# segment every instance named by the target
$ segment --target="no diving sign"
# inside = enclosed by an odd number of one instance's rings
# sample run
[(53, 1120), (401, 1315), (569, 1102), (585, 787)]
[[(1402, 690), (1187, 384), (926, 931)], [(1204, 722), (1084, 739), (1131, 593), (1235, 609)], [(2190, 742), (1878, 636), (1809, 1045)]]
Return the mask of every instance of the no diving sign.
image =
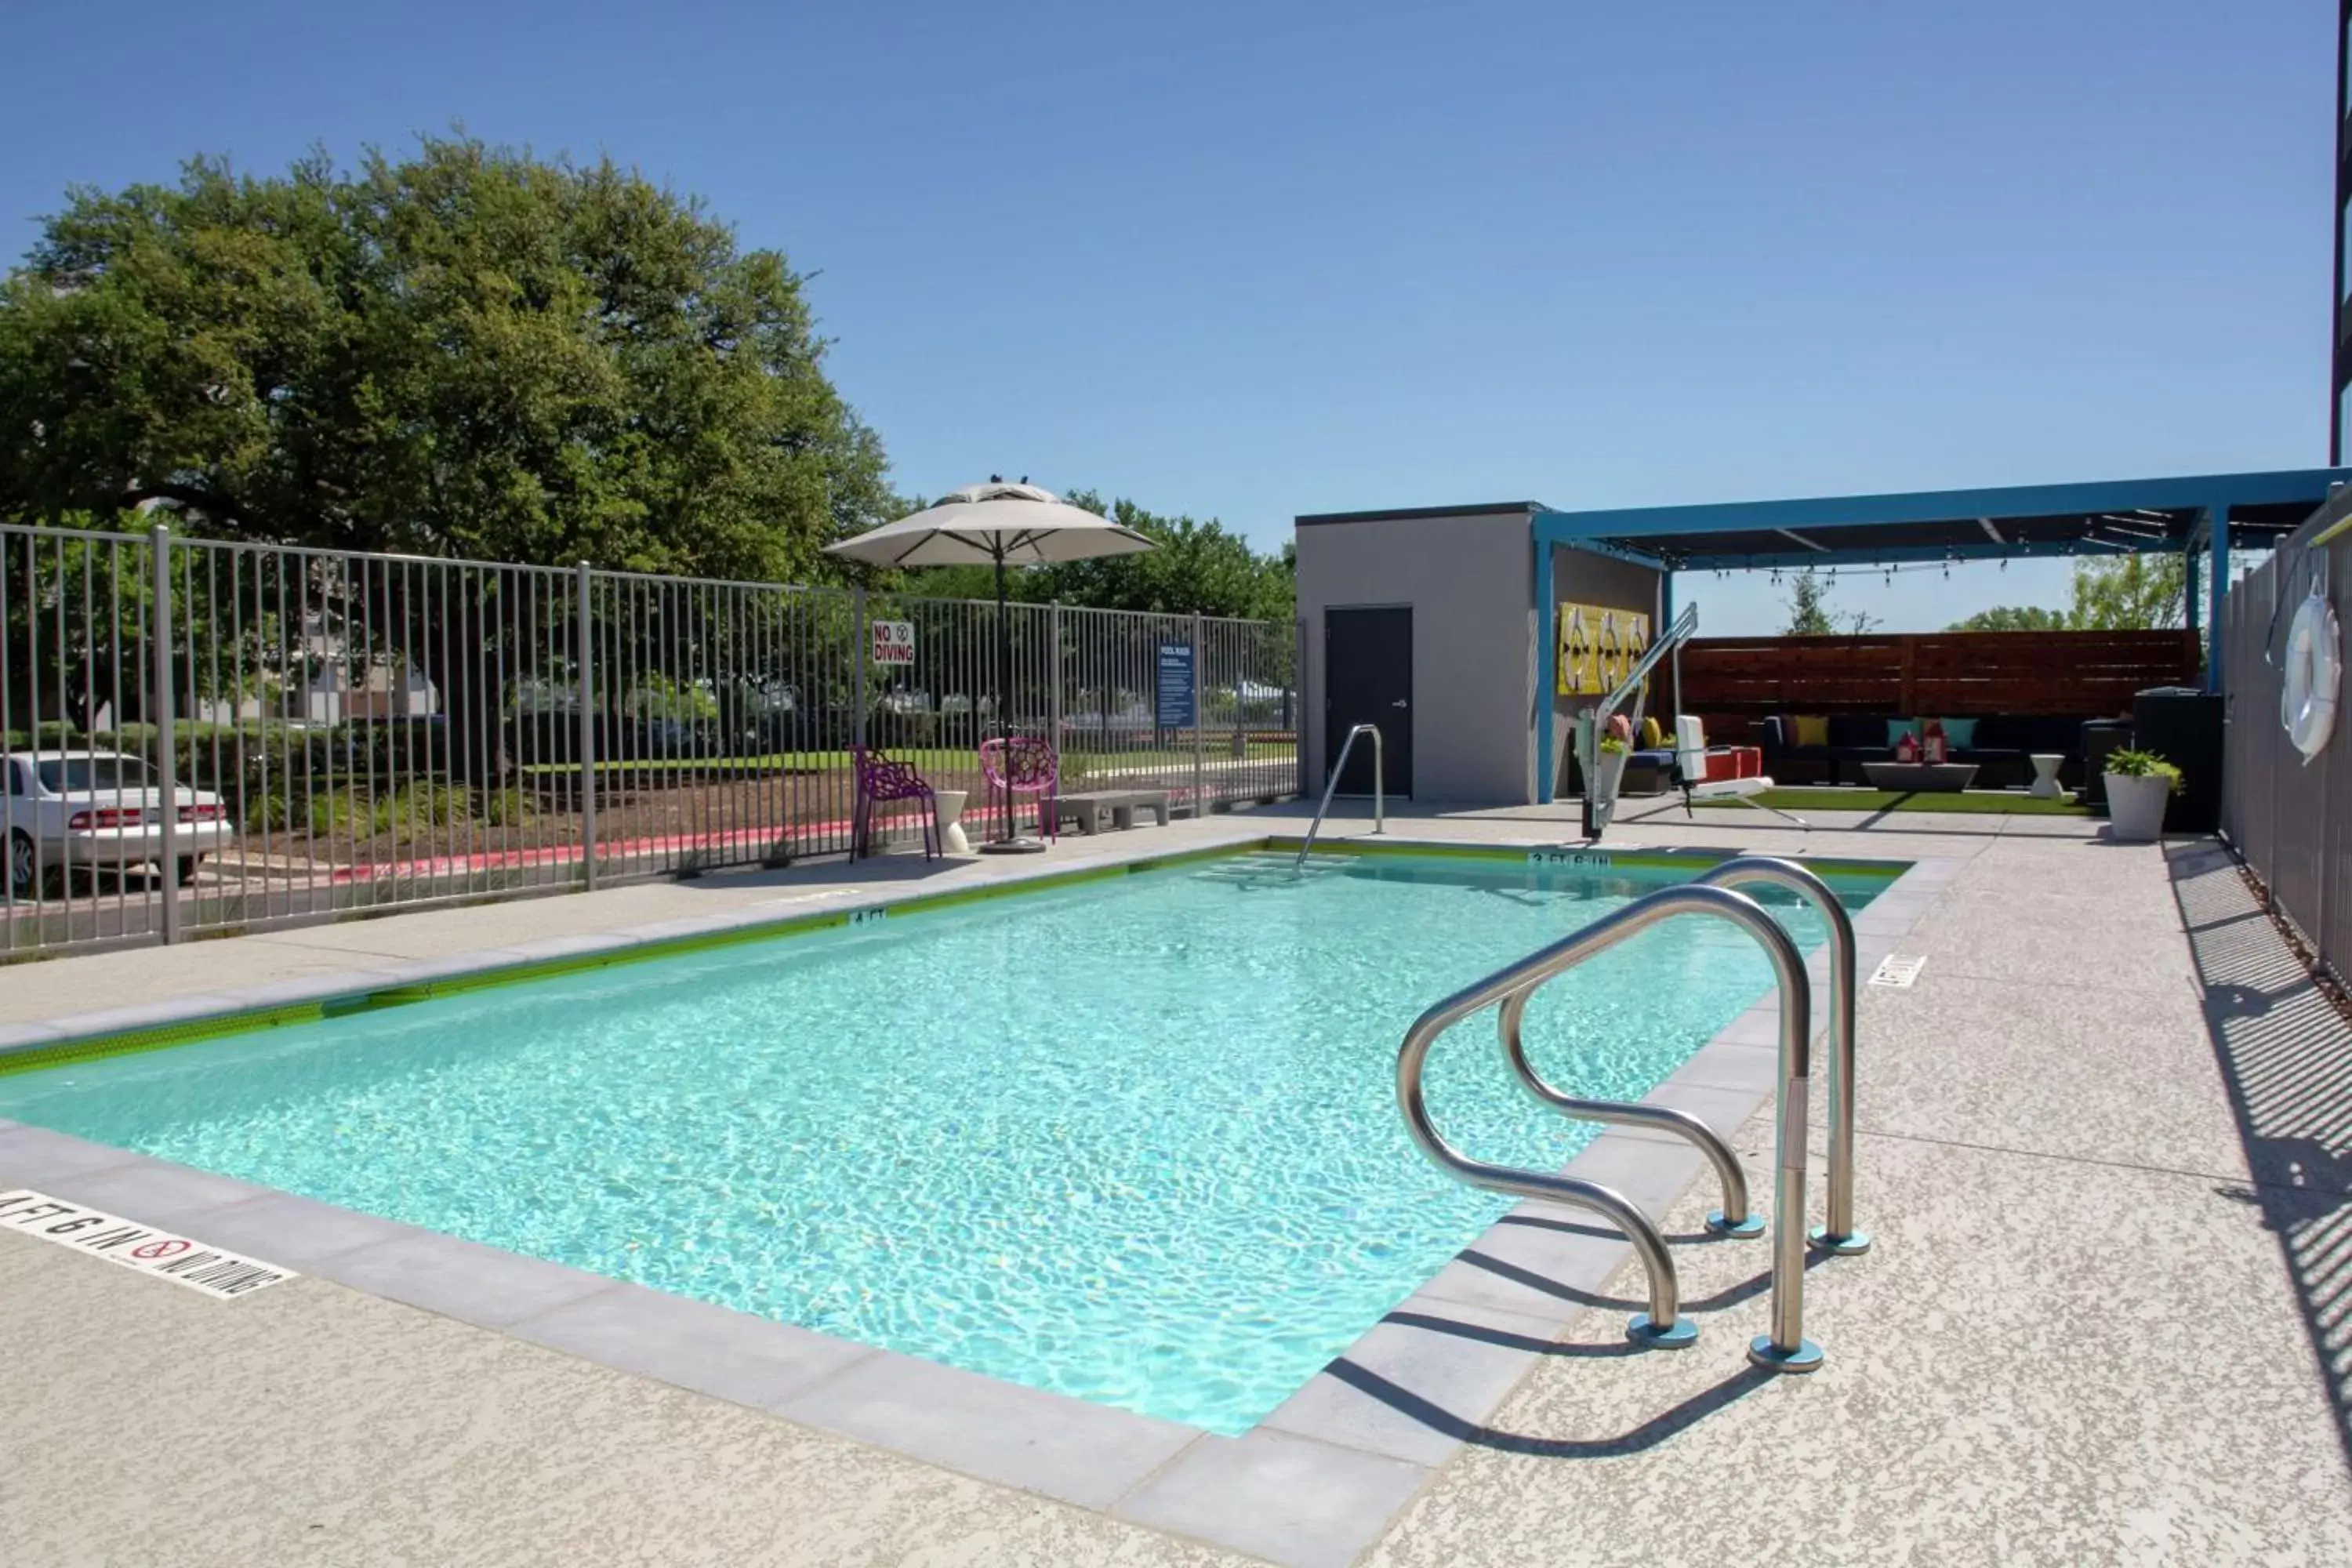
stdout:
[(0, 1227), (68, 1247), (221, 1299), (238, 1297), (298, 1276), (292, 1272), (31, 1190), (0, 1191)]
[(916, 635), (914, 622), (877, 620), (871, 623), (872, 656), (876, 664), (910, 666), (915, 663)]

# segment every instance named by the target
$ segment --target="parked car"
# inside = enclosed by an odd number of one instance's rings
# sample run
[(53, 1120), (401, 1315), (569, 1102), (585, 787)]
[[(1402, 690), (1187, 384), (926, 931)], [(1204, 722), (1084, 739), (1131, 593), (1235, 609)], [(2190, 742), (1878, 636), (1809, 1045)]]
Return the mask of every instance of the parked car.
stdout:
[[(47, 878), (60, 878), (71, 867), (161, 865), (163, 795), (146, 761), (119, 752), (39, 751), (0, 755), (0, 836), (5, 838), (9, 889), (16, 897), (31, 897)], [(178, 789), (173, 874), (180, 886), (193, 883), (200, 859), (225, 847), (233, 831), (222, 798), (211, 792), (184, 787)]]

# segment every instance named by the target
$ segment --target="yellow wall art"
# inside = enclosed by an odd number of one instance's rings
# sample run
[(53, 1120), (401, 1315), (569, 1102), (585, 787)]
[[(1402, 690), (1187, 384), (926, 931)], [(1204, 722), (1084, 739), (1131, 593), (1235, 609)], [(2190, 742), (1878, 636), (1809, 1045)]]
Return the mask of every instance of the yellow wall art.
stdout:
[(1643, 612), (1563, 602), (1557, 606), (1556, 691), (1562, 697), (1604, 697), (1621, 683), (1649, 646), (1651, 616)]

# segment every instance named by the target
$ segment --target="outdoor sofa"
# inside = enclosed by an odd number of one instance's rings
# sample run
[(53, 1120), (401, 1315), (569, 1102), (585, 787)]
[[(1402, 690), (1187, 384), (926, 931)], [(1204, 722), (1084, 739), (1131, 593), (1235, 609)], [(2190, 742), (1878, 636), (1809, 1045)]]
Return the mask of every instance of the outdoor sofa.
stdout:
[[(1809, 744), (1796, 744), (1794, 716), (1776, 715), (1750, 721), (1749, 733), (1763, 752), (1764, 771), (1781, 784), (1864, 784), (1864, 763), (1887, 761), (1893, 755), (1893, 726), (1906, 716), (1832, 714), (1825, 717), (1825, 740)], [(2025, 786), (2033, 779), (2032, 753), (2058, 753), (2065, 758), (2059, 777), (2069, 786), (2081, 784), (2086, 716), (1990, 716), (1975, 719), (1966, 744), (1951, 744), (1949, 761), (1979, 766), (1972, 788), (1991, 789)], [(1958, 727), (1947, 721), (1948, 731)]]

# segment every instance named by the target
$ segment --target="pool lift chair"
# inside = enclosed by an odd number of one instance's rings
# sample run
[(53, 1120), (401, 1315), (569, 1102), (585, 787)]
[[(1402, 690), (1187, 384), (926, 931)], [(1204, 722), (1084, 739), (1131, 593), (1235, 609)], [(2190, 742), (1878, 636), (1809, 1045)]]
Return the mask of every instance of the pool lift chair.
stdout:
[(1802, 826), (1810, 826), (1802, 818), (1765, 804), (1758, 797), (1776, 787), (1770, 776), (1758, 775), (1710, 778), (1710, 757), (1729, 758), (1730, 748), (1708, 748), (1700, 719), (1690, 715), (1678, 715), (1675, 721), (1676, 744), (1672, 777), (1675, 784), (1681, 789), (1686, 816), (1693, 815), (1694, 802), (1703, 799), (1730, 799)]
[[(1475, 1160), (1449, 1142), (1433, 1124), (1423, 1093), (1423, 1070), (1430, 1049), (1455, 1023), (1496, 1006), (1503, 1054), (1519, 1086), (1539, 1103), (1572, 1119), (1648, 1128), (1694, 1143), (1717, 1170), (1725, 1204), (1707, 1217), (1707, 1229), (1720, 1237), (1751, 1237), (1764, 1234), (1764, 1221), (1752, 1212), (1738, 1158), (1720, 1136), (1700, 1118), (1663, 1105), (1589, 1100), (1570, 1096), (1545, 1080), (1528, 1058), (1521, 1037), (1528, 1006), (1537, 990), (1558, 976), (1660, 922), (1692, 915), (1725, 921), (1761, 946), (1775, 973), (1779, 1027), (1769, 1331), (1750, 1342), (1748, 1359), (1768, 1372), (1801, 1373), (1821, 1365), (1821, 1348), (1802, 1335), (1807, 1245), (1835, 1257), (1861, 1254), (1872, 1245), (1853, 1218), (1855, 940), (1850, 920), (1832, 891), (1813, 872), (1782, 858), (1743, 857), (1720, 863), (1694, 881), (1655, 889), (1429, 1006), (1407, 1031), (1397, 1059), (1397, 1094), (1409, 1134), (1425, 1157), (1457, 1182), (1525, 1199), (1573, 1205), (1602, 1216), (1630, 1239), (1646, 1277), (1647, 1310), (1629, 1320), (1626, 1337), (1643, 1348), (1679, 1348), (1694, 1342), (1697, 1328), (1681, 1315), (1677, 1271), (1663, 1233), (1644, 1211), (1614, 1188), (1564, 1173), (1517, 1169)], [(1810, 973), (1791, 938), (1770, 912), (1734, 886), (1772, 885), (1814, 903), (1830, 927), (1828, 1194), (1824, 1225), (1807, 1234), (1805, 1191), (1812, 1035)]]
[[(1675, 697), (1680, 700), (1679, 651), (1697, 630), (1697, 605), (1687, 605), (1669, 628), (1650, 646), (1621, 683), (1598, 706), (1577, 716), (1572, 736), (1583, 780), (1582, 830), (1586, 842), (1598, 842), (1614, 816), (1623, 769), (1606, 771), (1600, 766), (1600, 744), (1612, 717), (1631, 706), (1630, 727), (1638, 732), (1645, 713), (1648, 679), (1661, 660), (1674, 659)], [(1676, 715), (1669, 783), (1681, 791), (1686, 816), (1698, 799), (1731, 799), (1805, 827), (1804, 819), (1765, 804), (1758, 797), (1775, 787), (1770, 777), (1711, 777), (1710, 757), (1729, 758), (1729, 748), (1708, 748), (1700, 720), (1692, 715)]]

